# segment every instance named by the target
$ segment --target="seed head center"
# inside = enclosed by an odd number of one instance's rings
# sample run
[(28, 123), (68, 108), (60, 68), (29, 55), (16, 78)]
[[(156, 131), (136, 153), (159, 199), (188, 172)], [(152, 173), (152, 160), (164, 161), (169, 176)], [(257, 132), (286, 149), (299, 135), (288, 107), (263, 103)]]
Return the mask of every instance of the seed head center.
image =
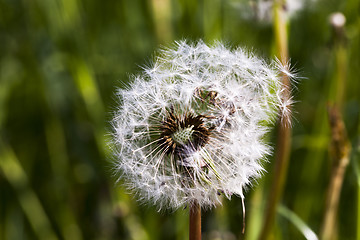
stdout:
[(174, 134), (173, 132), (172, 139), (177, 143), (183, 145), (187, 143), (192, 140), (193, 140), (193, 136), (194, 130), (193, 131), (194, 125), (189, 126), (191, 127), (183, 128), (179, 128)]

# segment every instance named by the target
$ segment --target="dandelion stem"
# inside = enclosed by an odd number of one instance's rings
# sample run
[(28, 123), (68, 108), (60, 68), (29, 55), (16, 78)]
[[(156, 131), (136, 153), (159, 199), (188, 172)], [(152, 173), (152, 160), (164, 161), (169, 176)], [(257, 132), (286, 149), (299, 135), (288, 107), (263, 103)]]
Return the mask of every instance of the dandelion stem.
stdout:
[(189, 240), (201, 240), (201, 208), (199, 204), (195, 202), (196, 203), (191, 204), (189, 212), (190, 219), (189, 224)]
[[(270, 193), (268, 199), (264, 222), (259, 239), (267, 239), (272, 228), (278, 203), (282, 195), (285, 181), (286, 179), (288, 166), (291, 141), (291, 136), (290, 119), (283, 119), (280, 124), (278, 130), (276, 158), (274, 173), (274, 177)], [(277, 54), (281, 62), (285, 66), (287, 66), (288, 60), (288, 36), (286, 23), (285, 0), (274, 1), (274, 28)], [(284, 97), (285, 99), (290, 98), (290, 79), (286, 74), (282, 74), (282, 81), (285, 87)]]

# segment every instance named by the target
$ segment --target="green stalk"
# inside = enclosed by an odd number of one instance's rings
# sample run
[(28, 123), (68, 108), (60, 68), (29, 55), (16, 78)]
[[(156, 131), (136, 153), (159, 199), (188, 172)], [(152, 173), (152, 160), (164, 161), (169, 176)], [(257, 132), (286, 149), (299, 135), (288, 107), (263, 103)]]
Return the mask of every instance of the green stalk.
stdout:
[(36, 193), (31, 189), (29, 180), (27, 175), (12, 148), (0, 139), (0, 175), (3, 175), (12, 187), (17, 195), (18, 201), (33, 230), (38, 239), (43, 240), (57, 240), (58, 238), (53, 229), (51, 225), (50, 221), (40, 200)]
[(196, 203), (191, 204), (189, 212), (189, 240), (201, 240), (201, 208), (199, 204), (195, 202)]
[(357, 236), (356, 240), (360, 240), (360, 123), (359, 121), (358, 128), (358, 136), (359, 136), (356, 143), (356, 148), (354, 148), (353, 160), (355, 172), (357, 179), (357, 222), (357, 233), (356, 231)]
[(331, 133), (331, 143), (330, 150), (331, 156), (334, 162), (332, 164), (333, 166), (331, 176), (327, 193), (325, 211), (321, 232), (321, 239), (326, 240), (334, 239), (334, 232), (337, 222), (337, 214), (341, 191), (346, 169), (350, 161), (351, 145), (346, 133), (346, 129), (343, 121), (342, 112), (342, 108), (346, 86), (347, 55), (346, 54), (344, 28), (345, 21), (343, 21), (339, 24), (335, 17), (341, 17), (345, 20), (344, 16), (339, 13), (333, 16), (331, 23), (334, 29), (335, 35), (335, 58), (336, 64), (335, 81), (333, 85), (336, 88), (333, 88), (330, 97), (336, 102), (329, 107), (329, 118)]
[(279, 205), (278, 209), (278, 213), (291, 222), (302, 234), (307, 240), (318, 240), (318, 238), (316, 234), (312, 231), (302, 219), (289, 209), (282, 205)]
[[(273, 182), (269, 193), (266, 212), (265, 215), (263, 227), (260, 234), (260, 239), (267, 239), (273, 226), (277, 207), (282, 195), (286, 178), (289, 161), (289, 157), (291, 142), (291, 129), (287, 119), (283, 119), (280, 123), (278, 130), (276, 157), (275, 167), (273, 177)], [(285, 0), (274, 1), (274, 30), (275, 34), (276, 50), (278, 57), (283, 65), (287, 67), (288, 61), (288, 39), (287, 24), (285, 8)], [(284, 74), (282, 76), (282, 81), (285, 87), (284, 99), (291, 97), (290, 96), (290, 78)]]
[(171, 22), (171, 12), (172, 14), (171, 1), (169, 0), (153, 0), (151, 1), (152, 11), (152, 16), (155, 28), (156, 35), (157, 39), (160, 43), (165, 43), (170, 41), (173, 39), (172, 32), (173, 32)]
[(360, 184), (359, 175), (358, 178), (358, 194), (357, 198), (358, 196), (357, 203), (357, 240), (360, 240)]

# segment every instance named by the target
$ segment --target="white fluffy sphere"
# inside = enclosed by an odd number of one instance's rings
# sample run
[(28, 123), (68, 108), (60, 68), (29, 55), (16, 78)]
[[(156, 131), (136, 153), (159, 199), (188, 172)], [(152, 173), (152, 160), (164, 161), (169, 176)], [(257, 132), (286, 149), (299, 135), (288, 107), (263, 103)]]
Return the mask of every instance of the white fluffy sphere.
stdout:
[(173, 48), (162, 50), (156, 58), (151, 68), (145, 68), (143, 73), (134, 78), (128, 89), (118, 91), (121, 102), (113, 120), (113, 142), (116, 149), (116, 170), (129, 189), (134, 190), (143, 202), (150, 202), (161, 208), (176, 209), (196, 202), (203, 207), (211, 207), (219, 204), (222, 196), (229, 198), (234, 194), (244, 198), (243, 189), (254, 179), (259, 177), (263, 169), (261, 162), (270, 151), (263, 138), (269, 127), (274, 121), (280, 110), (287, 112), (290, 100), (283, 97), (283, 88), (280, 78), (280, 73), (288, 73), (285, 68), (275, 62), (270, 64), (241, 48), (230, 50), (220, 43), (209, 46), (200, 41), (192, 45), (178, 41)]

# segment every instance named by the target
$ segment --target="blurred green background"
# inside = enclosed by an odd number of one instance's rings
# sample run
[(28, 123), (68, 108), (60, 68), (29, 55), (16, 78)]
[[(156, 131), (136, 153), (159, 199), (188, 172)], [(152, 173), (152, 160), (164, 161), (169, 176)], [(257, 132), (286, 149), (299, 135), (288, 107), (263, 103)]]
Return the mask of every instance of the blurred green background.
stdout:
[[(139, 205), (131, 194), (115, 183), (116, 179), (112, 173), (112, 159), (108, 144), (111, 116), (117, 105), (115, 90), (126, 85), (130, 75), (141, 71), (141, 66), (149, 64), (156, 49), (162, 45), (168, 46), (175, 40), (188, 39), (193, 40), (202, 39), (209, 43), (219, 39), (232, 46), (240, 45), (254, 50), (261, 56), (270, 59), (275, 55), (270, 1), (220, 0), (129, 0), (107, 1), (85, 0), (0, 0), (0, 239), (12, 240), (25, 239), (186, 239), (188, 235), (188, 222), (187, 209), (174, 212), (157, 212), (155, 207)], [(330, 134), (327, 113), (327, 103), (335, 101), (337, 79), (346, 78), (342, 108), (348, 135), (353, 147), (350, 163), (346, 172), (340, 202), (334, 239), (359, 239), (359, 188), (360, 178), (358, 174), (360, 124), (359, 120), (360, 98), (360, 0), (305, 0), (301, 1), (288, 1), (289, 23), (289, 50), (292, 64), (302, 77), (294, 91), (295, 108), (291, 158), (284, 194), (274, 228), (273, 239), (305, 239), (303, 234), (289, 217), (295, 214), (318, 235), (324, 214), (326, 192), (333, 163), (329, 152)], [(273, 157), (266, 164), (267, 174), (246, 193), (246, 234), (242, 235), (241, 200), (235, 197), (217, 208), (203, 213), (203, 239), (255, 239), (260, 230), (266, 201), (272, 179)], [(342, 12), (346, 19), (345, 28), (338, 30), (331, 25), (329, 20), (334, 12)]]

